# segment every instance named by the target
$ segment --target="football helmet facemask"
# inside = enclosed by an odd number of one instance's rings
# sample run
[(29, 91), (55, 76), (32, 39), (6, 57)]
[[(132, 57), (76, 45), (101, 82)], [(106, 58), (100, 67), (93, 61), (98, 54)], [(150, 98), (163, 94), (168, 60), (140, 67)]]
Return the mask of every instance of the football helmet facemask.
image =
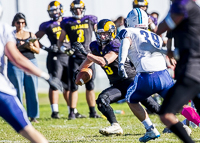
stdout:
[(147, 16), (146, 12), (139, 8), (135, 8), (129, 12), (126, 19), (125, 20), (124, 24), (126, 28), (127, 27), (140, 28), (147, 29), (148, 27), (148, 14)]
[(61, 17), (62, 16), (64, 12), (63, 11), (63, 7), (61, 3), (57, 1), (52, 1), (48, 6), (47, 12), (48, 11), (50, 17), (54, 20), (58, 20), (60, 16)]
[[(116, 37), (116, 27), (115, 25), (111, 20), (107, 19), (103, 19), (99, 21), (97, 25), (97, 28), (95, 32), (96, 37), (98, 44), (102, 46), (107, 44), (111, 41)], [(102, 34), (104, 34), (104, 38), (102, 38)]]
[[(82, 18), (85, 14), (85, 9), (86, 11), (85, 4), (82, 0), (75, 0), (71, 3), (70, 7), (70, 11), (72, 12), (73, 17), (77, 18), (78, 19)], [(78, 14), (77, 9), (81, 9), (82, 10), (81, 13), (82, 14)]]
[(146, 7), (144, 6), (148, 7), (148, 1), (146, 0), (134, 0), (133, 3), (133, 8)]

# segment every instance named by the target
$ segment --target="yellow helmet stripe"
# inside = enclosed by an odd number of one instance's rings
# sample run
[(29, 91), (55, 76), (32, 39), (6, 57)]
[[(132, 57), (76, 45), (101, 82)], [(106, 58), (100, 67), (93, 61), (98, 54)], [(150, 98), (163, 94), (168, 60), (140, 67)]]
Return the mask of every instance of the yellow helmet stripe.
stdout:
[(110, 27), (110, 25), (114, 25), (115, 24), (111, 21), (110, 21), (106, 22), (106, 24), (104, 26), (104, 31), (109, 31)]
[(61, 4), (57, 1), (55, 1), (54, 4), (56, 7), (60, 5)]
[(137, 5), (142, 5), (147, 6), (148, 5), (148, 1), (146, 0), (143, 1), (145, 2), (138, 2), (138, 0), (134, 0), (134, 4)]
[(74, 2), (71, 3), (71, 8), (74, 8)]
[(82, 8), (84, 8), (84, 2), (81, 0), (80, 3)]

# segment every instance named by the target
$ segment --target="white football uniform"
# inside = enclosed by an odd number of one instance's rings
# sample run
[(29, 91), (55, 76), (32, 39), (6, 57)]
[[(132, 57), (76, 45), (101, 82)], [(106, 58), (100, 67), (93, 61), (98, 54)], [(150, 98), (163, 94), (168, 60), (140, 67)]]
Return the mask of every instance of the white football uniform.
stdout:
[(12, 95), (16, 95), (16, 91), (14, 87), (10, 81), (8, 80), (4, 74), (5, 63), (4, 62), (4, 54), (5, 46), (7, 42), (11, 41), (15, 42), (16, 41), (15, 38), (13, 31), (13, 28), (10, 26), (6, 24), (4, 24), (0, 22), (0, 82), (1, 80), (0, 85), (0, 92), (6, 93)]
[(122, 62), (126, 59), (127, 55), (128, 57), (134, 65), (136, 69), (136, 72), (151, 72), (160, 71), (166, 69), (166, 62), (164, 56), (157, 50), (162, 50), (162, 46), (163, 42), (160, 36), (159, 36), (154, 33), (143, 29), (135, 28), (126, 28), (122, 30), (118, 36), (121, 39), (128, 37), (132, 40), (132, 43), (130, 47), (125, 47), (127, 48), (120, 49), (119, 58), (120, 58)]
[[(124, 63), (125, 59), (126, 61), (127, 56), (134, 65), (137, 73), (135, 77), (134, 82), (131, 83), (127, 91), (126, 98), (126, 100), (130, 103), (137, 103), (144, 100), (150, 96), (155, 93), (157, 93), (163, 97), (164, 98), (169, 89), (174, 85), (173, 81), (168, 72), (166, 69), (166, 62), (164, 56), (160, 52), (160, 50), (164, 50), (162, 48), (162, 44), (163, 44), (162, 40), (159, 36), (152, 32), (143, 29), (135, 28), (128, 28), (121, 30), (118, 36), (118, 37), (122, 40), (119, 52), (119, 63), (125, 64)], [(127, 38), (130, 38), (132, 42), (130, 46)]]
[(5, 69), (4, 59), (5, 47), (7, 43), (11, 41), (14, 42), (15, 42), (15, 37), (13, 32), (13, 28), (11, 26), (4, 24), (0, 22), (0, 116), (6, 120), (17, 132), (21, 131), (26, 126), (30, 123), (28, 119), (27, 115), (23, 106), (16, 95), (17, 94), (15, 89), (14, 87), (4, 74), (4, 67)]

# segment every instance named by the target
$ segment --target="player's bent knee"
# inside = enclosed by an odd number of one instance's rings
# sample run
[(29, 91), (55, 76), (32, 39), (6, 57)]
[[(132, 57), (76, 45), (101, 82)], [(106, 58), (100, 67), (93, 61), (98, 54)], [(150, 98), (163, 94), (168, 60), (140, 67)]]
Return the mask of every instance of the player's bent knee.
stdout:
[(102, 113), (108, 110), (112, 110), (112, 108), (110, 106), (110, 100), (108, 95), (104, 94), (100, 94), (97, 100), (96, 101), (97, 106), (100, 112), (101, 110)]

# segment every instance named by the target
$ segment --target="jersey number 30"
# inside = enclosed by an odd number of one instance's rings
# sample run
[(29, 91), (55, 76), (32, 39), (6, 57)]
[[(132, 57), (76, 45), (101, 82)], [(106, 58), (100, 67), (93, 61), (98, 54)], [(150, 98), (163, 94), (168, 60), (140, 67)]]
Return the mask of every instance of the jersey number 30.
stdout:
[[(153, 45), (157, 48), (161, 47), (160, 46), (160, 42), (159, 39), (157, 35), (153, 33), (151, 33), (151, 37), (153, 41)], [(148, 33), (145, 31), (141, 30), (140, 33), (145, 36), (145, 38), (146, 42), (151, 44), (151, 41), (149, 39), (149, 33)]]

